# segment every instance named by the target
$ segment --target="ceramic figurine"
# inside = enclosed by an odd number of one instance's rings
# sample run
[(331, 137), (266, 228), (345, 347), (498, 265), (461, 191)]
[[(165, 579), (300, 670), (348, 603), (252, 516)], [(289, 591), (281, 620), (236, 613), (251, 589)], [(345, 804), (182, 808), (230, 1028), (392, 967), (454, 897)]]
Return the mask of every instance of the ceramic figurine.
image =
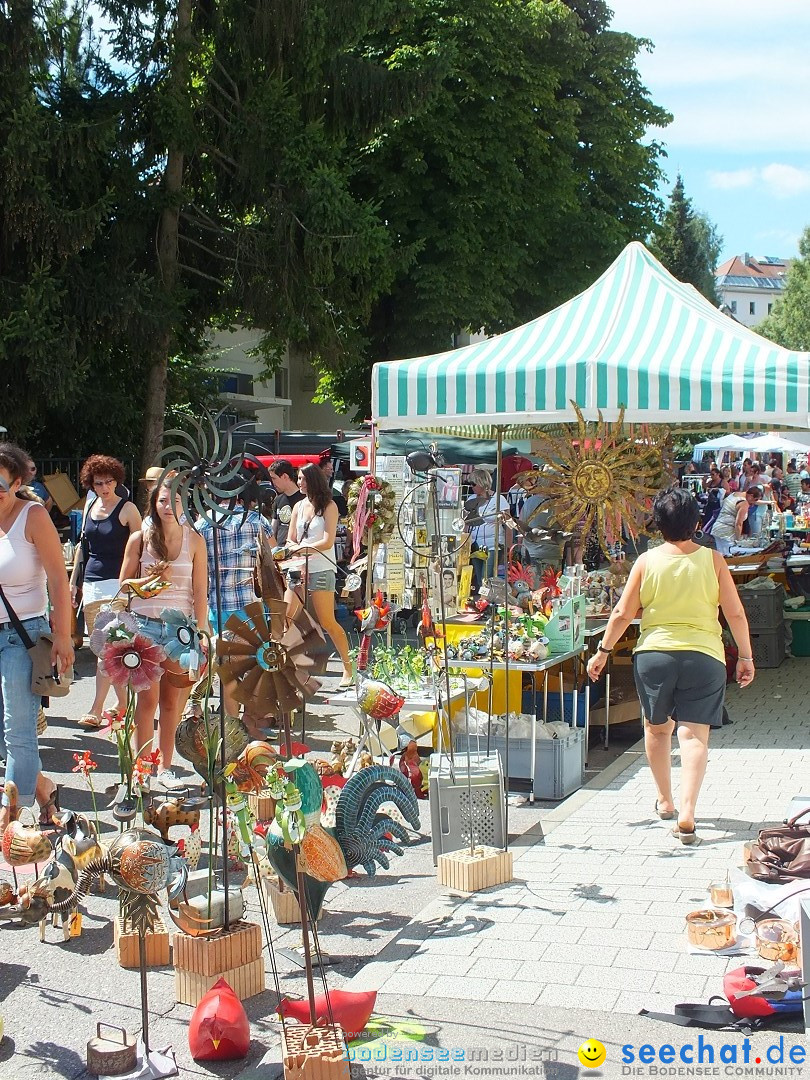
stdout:
[(246, 1057), (250, 1047), (250, 1028), (248, 1019), (241, 1001), (224, 978), (220, 978), (202, 998), (195, 1008), (189, 1024), (188, 1040), (192, 1058), (197, 1061), (213, 1061), (236, 1060)]
[(400, 756), (399, 765), (399, 771), (408, 778), (418, 799), (427, 799), (427, 792), (424, 787), (421, 761), (416, 740), (411, 740)]
[[(376, 1001), (377, 991), (362, 991), (330, 990), (327, 996), (323, 994), (315, 995), (314, 1001), (316, 1017), (316, 1025), (326, 1025), (331, 1023), (330, 1016), (341, 1026), (348, 1041), (359, 1037), (369, 1020)], [(310, 1024), (310, 1010), (308, 1000), (293, 1000), (285, 997), (279, 1002), (278, 1011), (281, 1016), (286, 1019), (292, 1018), (303, 1024)]]

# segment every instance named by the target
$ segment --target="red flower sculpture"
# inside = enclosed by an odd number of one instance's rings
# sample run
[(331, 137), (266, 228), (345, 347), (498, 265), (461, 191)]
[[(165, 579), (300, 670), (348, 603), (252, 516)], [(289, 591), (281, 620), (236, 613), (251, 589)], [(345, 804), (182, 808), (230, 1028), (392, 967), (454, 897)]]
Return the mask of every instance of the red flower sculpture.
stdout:
[(98, 767), (96, 762), (92, 758), (89, 750), (85, 750), (81, 754), (77, 753), (73, 753), (73, 758), (77, 763), (72, 771), (77, 772), (81, 772), (82, 776), (87, 780), (90, 772), (94, 771)]
[(104, 648), (101, 655), (100, 670), (117, 686), (129, 685), (135, 693), (145, 690), (160, 679), (163, 673), (161, 662), (165, 657), (164, 649), (142, 634), (135, 634), (131, 640), (109, 642)]

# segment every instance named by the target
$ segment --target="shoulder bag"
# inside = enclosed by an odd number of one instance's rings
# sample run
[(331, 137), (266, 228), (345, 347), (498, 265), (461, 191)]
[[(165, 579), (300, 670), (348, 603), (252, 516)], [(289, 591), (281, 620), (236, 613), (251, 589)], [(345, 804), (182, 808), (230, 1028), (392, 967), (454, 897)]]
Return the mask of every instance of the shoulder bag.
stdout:
[(760, 830), (757, 839), (750, 845), (750, 857), (744, 868), (750, 876), (766, 882), (786, 884), (798, 879), (810, 878), (810, 824), (799, 822), (810, 814), (810, 808), (806, 808), (783, 825), (775, 826)]
[(32, 660), (31, 692), (35, 695), (46, 697), (62, 697), (68, 695), (73, 676), (73, 668), (69, 668), (60, 676), (51, 662), (51, 656), (53, 641), (51, 634), (43, 633), (35, 644), (12, 607), (0, 585), (0, 598), (5, 606), (10, 621)]

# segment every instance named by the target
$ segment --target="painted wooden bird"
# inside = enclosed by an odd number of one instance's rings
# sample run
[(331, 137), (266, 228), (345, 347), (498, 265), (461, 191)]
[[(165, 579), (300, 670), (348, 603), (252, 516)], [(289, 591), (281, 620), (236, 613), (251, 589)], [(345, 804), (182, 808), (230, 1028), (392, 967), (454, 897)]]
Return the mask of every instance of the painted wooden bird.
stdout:
[(9, 801), (10, 821), (2, 837), (2, 850), (3, 858), (9, 866), (20, 866), (48, 861), (53, 851), (53, 847), (47, 835), (38, 829), (24, 826), (16, 819), (19, 809), (19, 801), (18, 790), (15, 783), (7, 780), (5, 784), (5, 793)]

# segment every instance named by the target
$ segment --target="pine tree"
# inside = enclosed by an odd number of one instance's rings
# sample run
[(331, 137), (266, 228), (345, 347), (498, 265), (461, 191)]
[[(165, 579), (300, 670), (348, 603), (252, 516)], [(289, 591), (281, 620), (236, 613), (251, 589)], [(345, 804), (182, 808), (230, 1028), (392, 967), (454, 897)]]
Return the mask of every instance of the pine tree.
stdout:
[(678, 174), (669, 203), (660, 225), (650, 240), (649, 247), (662, 264), (680, 281), (691, 284), (714, 304), (718, 304), (714, 272), (721, 242), (713, 225), (705, 215), (697, 213), (693, 208), (691, 200), (686, 196), (682, 176)]

